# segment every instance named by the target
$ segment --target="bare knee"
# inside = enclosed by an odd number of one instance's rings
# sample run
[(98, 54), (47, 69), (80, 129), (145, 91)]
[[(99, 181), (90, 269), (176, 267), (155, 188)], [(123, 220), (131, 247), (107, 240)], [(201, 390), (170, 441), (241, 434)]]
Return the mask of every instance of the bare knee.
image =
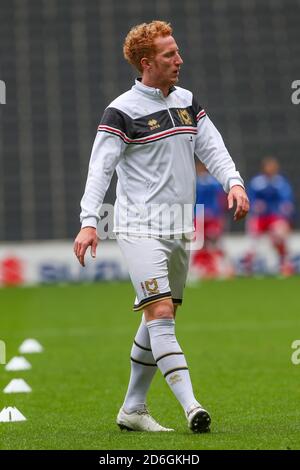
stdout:
[(271, 235), (275, 240), (284, 241), (287, 237), (290, 231), (290, 227), (287, 221), (283, 220), (279, 220), (279, 221), (273, 223), (271, 229)]
[(173, 303), (171, 299), (165, 299), (167, 300), (162, 300), (158, 302), (156, 302), (150, 305), (144, 309), (144, 313), (146, 322), (153, 320), (162, 319), (173, 319), (174, 317), (174, 308)]

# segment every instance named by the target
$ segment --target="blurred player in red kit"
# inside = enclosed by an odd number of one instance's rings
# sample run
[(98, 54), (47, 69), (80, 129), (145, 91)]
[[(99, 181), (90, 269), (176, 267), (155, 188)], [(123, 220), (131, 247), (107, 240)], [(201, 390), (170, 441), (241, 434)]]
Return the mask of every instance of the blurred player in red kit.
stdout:
[[(203, 247), (195, 252), (192, 261), (192, 272), (194, 276), (209, 278), (232, 275), (233, 271), (220, 244), (221, 238), (224, 232), (225, 225), (226, 195), (221, 185), (214, 177), (210, 175), (205, 166), (200, 162), (196, 162), (197, 177), (196, 184), (196, 230), (204, 232), (204, 242)], [(204, 205), (204, 219), (202, 216), (203, 213), (201, 209)]]
[(261, 169), (261, 173), (254, 177), (249, 183), (248, 192), (251, 205), (251, 210), (247, 225), (247, 232), (251, 236), (253, 243), (253, 247), (246, 260), (246, 268), (248, 272), (253, 272), (253, 264), (255, 257), (255, 249), (259, 237), (265, 234), (269, 235), (273, 246), (279, 258), (280, 272), (284, 275), (291, 275), (293, 272), (293, 267), (288, 258), (287, 241), (289, 235), (291, 231), (294, 212), (294, 205), (293, 192), (290, 183), (285, 177), (280, 174), (280, 165), (276, 158), (269, 156), (263, 159)]

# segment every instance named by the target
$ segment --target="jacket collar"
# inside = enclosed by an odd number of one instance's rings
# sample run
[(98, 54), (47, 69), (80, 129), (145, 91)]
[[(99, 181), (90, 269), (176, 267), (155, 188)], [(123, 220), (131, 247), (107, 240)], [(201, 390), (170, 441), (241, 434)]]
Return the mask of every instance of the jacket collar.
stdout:
[[(141, 82), (141, 78), (139, 77), (140, 78), (136, 78), (135, 83), (132, 88), (133, 89), (154, 98), (165, 98), (161, 90), (157, 88), (151, 87), (145, 85)], [(176, 90), (175, 86), (171, 86), (173, 87), (170, 87), (169, 94)]]

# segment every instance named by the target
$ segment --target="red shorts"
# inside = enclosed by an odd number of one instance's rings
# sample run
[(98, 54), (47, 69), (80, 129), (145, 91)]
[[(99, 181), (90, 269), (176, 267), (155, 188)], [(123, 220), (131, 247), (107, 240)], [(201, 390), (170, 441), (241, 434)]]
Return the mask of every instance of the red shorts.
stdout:
[(266, 215), (262, 216), (257, 216), (251, 217), (248, 221), (247, 228), (248, 232), (252, 235), (258, 235), (272, 231), (275, 225), (279, 223), (283, 223), (288, 225), (289, 226), (290, 226), (289, 222), (283, 217), (279, 215)]
[(205, 229), (204, 230), (204, 236), (205, 240), (217, 240), (222, 234), (224, 230), (224, 222), (223, 218), (219, 218), (217, 217), (213, 218), (205, 217), (204, 220), (204, 226), (203, 228), (203, 223), (200, 218), (196, 220), (196, 229), (197, 231)]

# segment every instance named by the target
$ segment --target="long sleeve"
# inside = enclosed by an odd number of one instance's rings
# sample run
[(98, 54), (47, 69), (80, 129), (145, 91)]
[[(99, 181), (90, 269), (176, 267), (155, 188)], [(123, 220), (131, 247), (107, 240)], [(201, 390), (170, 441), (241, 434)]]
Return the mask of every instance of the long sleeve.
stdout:
[(126, 145), (121, 137), (114, 132), (115, 128), (105, 128), (109, 112), (105, 113), (98, 130), (93, 146), (90, 160), (87, 180), (84, 194), (81, 201), (81, 210), (80, 219), (82, 227), (89, 226), (96, 227), (99, 220), (99, 212), (114, 171), (123, 154)]
[(207, 115), (204, 110), (199, 111), (197, 116), (198, 122), (197, 126), (198, 130), (196, 138), (195, 153), (196, 155), (203, 163), (211, 174), (213, 176), (221, 183), (226, 193), (228, 193), (232, 186), (237, 185), (244, 187), (244, 182), (236, 168), (234, 163), (225, 145), (221, 135)]

